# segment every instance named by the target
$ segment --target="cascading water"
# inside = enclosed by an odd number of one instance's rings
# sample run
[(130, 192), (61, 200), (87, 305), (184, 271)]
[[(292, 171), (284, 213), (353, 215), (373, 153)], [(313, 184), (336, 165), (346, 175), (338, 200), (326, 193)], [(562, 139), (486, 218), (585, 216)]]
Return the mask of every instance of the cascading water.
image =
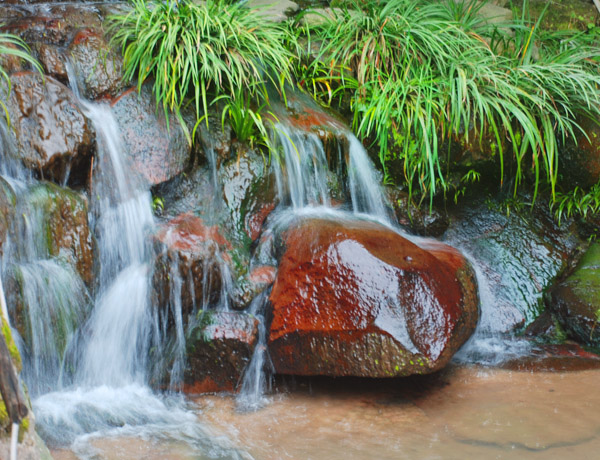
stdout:
[[(323, 143), (315, 133), (293, 127), (291, 120), (286, 123), (282, 122), (276, 124), (274, 128), (275, 144), (278, 155), (273, 162), (279, 197), (283, 204), (288, 203), (294, 212), (320, 206), (332, 210), (331, 184), (329, 180), (331, 174)], [(346, 169), (348, 173), (348, 186), (353, 213), (358, 216), (363, 216), (389, 226), (393, 219), (383, 196), (379, 179), (373, 165), (360, 141), (350, 131), (334, 124), (332, 128), (348, 147), (346, 158)], [(284, 120), (284, 116), (279, 117)]]
[[(26, 216), (14, 228), (12, 234), (20, 235), (25, 243), (8, 240), (4, 245), (3, 267), (8, 265), (7, 260), (15, 259), (16, 263), (10, 264), (23, 293), (22, 303), (27, 306), (30, 322), (27, 336), (32, 338), (30, 346), (22, 346), (27, 364), (25, 375), (37, 398), (33, 401), (39, 430), (52, 445), (70, 446), (81, 458), (93, 458), (95, 453), (89, 442), (99, 436), (155, 436), (183, 441), (205, 453), (206, 458), (249, 458), (227, 445), (229, 441), (214, 437), (199, 425), (195, 414), (187, 410), (184, 400), (177, 396), (158, 396), (147, 387), (149, 350), (151, 346), (158, 350), (162, 348), (159, 318), (151, 304), (150, 283), (152, 252), (147, 236), (154, 226), (149, 188), (135, 175), (124, 161), (118, 127), (108, 106), (89, 103), (79, 97), (71, 68), (67, 65), (73, 90), (85, 115), (92, 121), (97, 134), (97, 149), (92, 185), (90, 222), (97, 241), (99, 274), (91, 313), (85, 322), (90, 297), (78, 274), (59, 258), (48, 258), (48, 250), (44, 244), (43, 216), (38, 216), (39, 203), (28, 208), (18, 208), (18, 215)], [(18, 196), (28, 196), (38, 187), (30, 176), (4, 167), (3, 172)], [(66, 362), (69, 368), (69, 378), (62, 378)]]
[(258, 339), (250, 362), (245, 370), (239, 394), (236, 401), (238, 410), (244, 412), (257, 410), (268, 402), (264, 395), (270, 390), (271, 386), (270, 378), (273, 373), (273, 367), (267, 349), (267, 331), (265, 321), (265, 308), (270, 290), (265, 290), (252, 301), (248, 312), (259, 320), (258, 331)]
[[(227, 440), (213, 439), (178, 396), (157, 396), (147, 385), (150, 375), (148, 355), (168, 365), (172, 388), (177, 388), (183, 377), (188, 319), (183, 316), (181, 301), (183, 285), (175, 263), (170, 268), (169, 299), (160, 314), (151, 301), (152, 247), (147, 243), (154, 224), (149, 189), (124, 161), (117, 127), (109, 106), (89, 103), (79, 97), (80, 107), (96, 128), (98, 146), (91, 189), (91, 224), (98, 243), (98, 279), (92, 297), (77, 272), (59, 258), (51, 257), (40, 238), (42, 225), (33, 208), (23, 212), (29, 219), (21, 220), (15, 234), (26, 235), (26, 244), (9, 239), (5, 244), (5, 254), (17, 255), (13, 269), (21, 283), (24, 300), (29, 306), (31, 344), (24, 346), (28, 367), (25, 374), (36, 397), (34, 404), (40, 428), (47, 440), (57, 445), (70, 445), (82, 458), (95, 456), (90, 441), (103, 436), (146, 436), (186, 442), (204, 452), (210, 458), (247, 458), (229, 445)], [(336, 135), (341, 141), (339, 161), (343, 161), (348, 180), (336, 197), (332, 192), (332, 175), (324, 144), (315, 133), (295, 127), (292, 118), (281, 116), (273, 132), (276, 151), (272, 164), (280, 206), (273, 214), (266, 232), (295, 218), (304, 215), (373, 220), (392, 228), (396, 226), (379, 184), (380, 180), (362, 144), (345, 128), (335, 125)], [(268, 296), (267, 290), (255, 298), (247, 313), (259, 318), (259, 340), (243, 378), (237, 404), (240, 411), (255, 410), (265, 403), (264, 393), (269, 389), (270, 360), (266, 346), (268, 331), (264, 309)], [(202, 300), (194, 299), (192, 313), (209, 308), (227, 310), (234, 281), (223, 258), (218, 252), (210, 263), (220, 263), (221, 294), (217, 305), (211, 305), (207, 293)], [(32, 179), (12, 166), (2, 171), (21, 202), (36, 186)], [(218, 166), (214, 149), (207, 145), (215, 207), (220, 207), (223, 196), (218, 184)], [(270, 256), (260, 246), (255, 252), (255, 258)], [(155, 351), (164, 348), (170, 353), (168, 360)], [(195, 281), (207, 284), (209, 270), (204, 270), (204, 279)], [(61, 334), (47, 325), (60, 324)], [(10, 256), (3, 259), (5, 273), (8, 262)]]
[[(100, 172), (94, 175), (93, 187), (101, 199), (95, 202), (96, 223), (100, 260), (99, 294), (89, 324), (91, 335), (84, 352), (83, 365), (80, 380), (89, 384), (106, 384), (121, 385), (134, 381), (143, 382), (146, 365), (143, 357), (147, 355), (152, 329), (153, 318), (150, 314), (148, 290), (149, 284), (149, 250), (146, 246), (146, 234), (153, 226), (150, 193), (135, 184), (135, 177), (128, 176), (120, 154), (122, 150), (118, 142), (118, 129), (108, 107), (84, 103), (85, 113), (92, 121), (98, 133), (98, 163)], [(116, 191), (111, 200), (110, 190)]]
[[(79, 274), (69, 262), (67, 255), (62, 253), (52, 235), (62, 206), (76, 210), (81, 197), (73, 193), (59, 194), (57, 186), (37, 182), (13, 157), (12, 152), (15, 147), (5, 125), (1, 128), (2, 143), (2, 179), (4, 190), (14, 197), (15, 205), (14, 219), (9, 223), (7, 238), (3, 245), (2, 275), (12, 289), (7, 293), (12, 317), (21, 316), (21, 323), (11, 325), (25, 359), (23, 372), (32, 394), (37, 395), (71, 382), (72, 374), (64, 365), (74, 358), (77, 329), (83, 322), (89, 309), (90, 297), (87, 289)], [(23, 315), (17, 315), (17, 311), (23, 311)]]

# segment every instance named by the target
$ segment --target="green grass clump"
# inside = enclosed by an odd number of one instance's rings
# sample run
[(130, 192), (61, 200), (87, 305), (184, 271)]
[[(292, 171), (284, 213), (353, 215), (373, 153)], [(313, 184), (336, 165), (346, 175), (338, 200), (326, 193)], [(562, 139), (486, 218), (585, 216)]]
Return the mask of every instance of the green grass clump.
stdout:
[(579, 216), (585, 219), (600, 212), (600, 183), (597, 183), (587, 191), (577, 186), (572, 191), (565, 193), (557, 193), (557, 198), (551, 205), (559, 224), (564, 217), (569, 218), (575, 216)]
[[(505, 158), (509, 153), (515, 164), (514, 193), (530, 170), (535, 184), (534, 200), (541, 182), (549, 184), (554, 198), (556, 184), (559, 146), (581, 130), (576, 120), (582, 116), (600, 120), (600, 83), (592, 47), (572, 37), (540, 35), (537, 23), (532, 23), (524, 16), (515, 19), (509, 24), (494, 25), (481, 19), (477, 13), (481, 5), (473, 1), (457, 3), (452, 0), (433, 2), (422, 0), (356, 0), (347, 3), (317, 26), (305, 28), (310, 44), (322, 43), (313, 61), (299, 65), (305, 82), (308, 74), (321, 84), (321, 100), (337, 96), (350, 102), (354, 129), (362, 138), (375, 141), (384, 170), (391, 159), (400, 159), (404, 166), (404, 177), (411, 192), (416, 185), (422, 194), (431, 198), (440, 190), (448, 188), (441, 145), (454, 140), (483, 140), (483, 136), (491, 134), (499, 147), (501, 175), (503, 179)], [(322, 90), (324, 74), (328, 76), (327, 91)]]
[(185, 0), (148, 1), (144, 0), (132, 0), (133, 8), (128, 14), (110, 16), (108, 30), (112, 35), (112, 42), (121, 46), (124, 59), (124, 76), (127, 81), (137, 78), (138, 88), (150, 77), (154, 78), (154, 90), (157, 106), (162, 106), (166, 114), (171, 110), (181, 119), (180, 111), (191, 99), (198, 120), (206, 119), (209, 106), (220, 96), (235, 98), (242, 92), (259, 105), (268, 100), (266, 83), (270, 82), (282, 91), (285, 82), (290, 80), (290, 53), (284, 45), (288, 38), (288, 29), (277, 24), (267, 21), (259, 11), (249, 9), (241, 3), (229, 4), (224, 1), (212, 0), (196, 3)]

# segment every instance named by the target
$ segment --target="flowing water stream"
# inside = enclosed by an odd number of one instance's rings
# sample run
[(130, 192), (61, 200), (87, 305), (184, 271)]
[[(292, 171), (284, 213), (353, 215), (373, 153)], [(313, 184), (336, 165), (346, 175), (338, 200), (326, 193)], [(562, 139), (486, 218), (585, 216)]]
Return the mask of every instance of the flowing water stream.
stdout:
[[(175, 392), (157, 393), (149, 388), (151, 359), (162, 360), (156, 350), (175, 350), (170, 372), (172, 387), (176, 388), (184, 370), (186, 327), (181, 305), (182, 279), (173, 271), (170, 284), (169, 315), (161, 314), (153, 303), (151, 280), (155, 255), (149, 236), (155, 229), (149, 186), (132, 172), (123, 151), (118, 127), (109, 106), (85, 101), (78, 94), (74, 78), (70, 83), (86, 116), (93, 122), (98, 141), (89, 207), (91, 226), (97, 243), (98, 279), (88, 286), (70, 265), (51, 255), (44, 237), (45, 216), (39, 213), (36, 198), (41, 186), (17, 166), (4, 162), (2, 175), (17, 196), (16, 240), (9, 239), (2, 262), (3, 273), (16, 273), (29, 314), (28, 333), (19, 344), (25, 359), (24, 375), (32, 394), (38, 428), (59, 458), (130, 459), (212, 459), (459, 458), (499, 454), (498, 458), (513, 458), (511, 449), (534, 456), (549, 449), (562, 455), (569, 446), (599, 446), (600, 419), (592, 416), (581, 437), (575, 434), (553, 444), (551, 438), (541, 446), (532, 445), (525, 436), (506, 428), (509, 418), (501, 415), (516, 403), (514, 394), (505, 394), (494, 408), (481, 401), (480, 408), (436, 411), (436, 404), (449, 404), (443, 398), (445, 386), (452, 386), (454, 393), (479, 397), (484, 383), (522, 385), (531, 399), (535, 383), (525, 375), (512, 376), (506, 371), (453, 370), (428, 380), (408, 380), (396, 391), (391, 383), (368, 388), (363, 392), (340, 391), (335, 381), (303, 380), (278, 381), (276, 395), (265, 398), (270, 389), (272, 368), (266, 346), (265, 309), (268, 291), (255, 297), (248, 312), (259, 319), (259, 340), (244, 376), (239, 396), (209, 396), (190, 401)], [(339, 184), (350, 200), (345, 204), (332, 194), (331, 160), (317, 134), (297, 127), (282, 114), (273, 134), (277, 153), (271, 164), (280, 204), (271, 217), (265, 233), (273, 232), (299, 216), (329, 216), (340, 219), (369, 219), (401, 232), (383, 196), (378, 176), (363, 146), (345, 127), (331, 123), (341, 141), (337, 161), (347, 173), (347, 184)], [(475, 256), (471, 259), (478, 273), (484, 327), (459, 356), (464, 362), (493, 364), (492, 359), (527, 354), (529, 343), (502, 339), (488, 322), (496, 299)], [(234, 282), (228, 270), (223, 267), (219, 303), (210, 308), (229, 310), (228, 298)], [(556, 376), (545, 379), (548, 391), (569, 396), (567, 377)], [(489, 439), (481, 427), (491, 423), (507, 438), (500, 443)], [(207, 144), (214, 187), (217, 191), (217, 159), (211, 146)], [(571, 404), (556, 402), (555, 410), (580, 411), (580, 400)], [(535, 417), (525, 422), (532, 437), (537, 435), (541, 421)], [(176, 345), (167, 347), (167, 327), (171, 317)], [(588, 387), (597, 375), (591, 372), (582, 376), (581, 384)], [(258, 247), (255, 257), (263, 257), (270, 249)], [(447, 443), (454, 445), (455, 457), (447, 456)], [(220, 206), (223, 194), (215, 192), (215, 206)], [(9, 136), (4, 136), (4, 151), (10, 150)], [(208, 298), (193, 311), (208, 308)]]

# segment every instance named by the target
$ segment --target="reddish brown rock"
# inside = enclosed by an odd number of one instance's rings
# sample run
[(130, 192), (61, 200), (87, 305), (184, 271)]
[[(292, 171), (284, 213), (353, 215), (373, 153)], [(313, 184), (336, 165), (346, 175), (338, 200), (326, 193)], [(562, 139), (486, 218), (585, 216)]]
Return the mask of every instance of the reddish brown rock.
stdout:
[(135, 170), (143, 176), (152, 185), (164, 182), (183, 172), (190, 160), (191, 148), (179, 122), (174, 116), (170, 116), (168, 128), (161, 108), (157, 111), (153, 96), (149, 88), (144, 86), (140, 94), (133, 87), (124, 92), (112, 102), (113, 113), (119, 125), (125, 151), (131, 159)]
[(309, 375), (388, 377), (427, 373), (441, 369), (473, 332), (478, 319), (478, 302), (475, 278), (469, 264), (457, 250), (439, 242), (424, 241), (418, 246), (391, 230), (377, 224), (363, 221), (336, 222), (323, 219), (304, 220), (288, 230), (284, 237), (286, 249), (281, 261), (270, 298), (273, 309), (268, 347), (277, 373)]
[(260, 283), (269, 284), (273, 283), (275, 280), (277, 271), (275, 267), (267, 266), (261, 266), (259, 267), (255, 267), (251, 272), (249, 276), (250, 280), (256, 283)]
[(300, 93), (289, 95), (285, 118), (289, 118), (290, 123), (296, 128), (306, 132), (315, 134), (322, 142), (330, 166), (333, 171), (339, 166), (338, 162), (340, 156), (340, 152), (348, 152), (348, 146), (347, 129), (345, 123), (340, 116), (332, 111), (326, 111), (320, 107), (310, 98)]
[(180, 294), (182, 309), (185, 316), (192, 311), (194, 306), (201, 307), (204, 299), (213, 302), (217, 300), (221, 290), (221, 274), (222, 266), (219, 262), (219, 255), (222, 261), (228, 257), (227, 250), (232, 247), (215, 226), (207, 226), (202, 219), (190, 213), (186, 213), (176, 217), (160, 228), (155, 236), (161, 256), (156, 262), (153, 284), (158, 294), (160, 305), (165, 305), (175, 293), (173, 283), (177, 279), (181, 279)]
[(12, 88), (7, 103), (17, 148), (15, 153), (25, 166), (40, 173), (43, 177), (62, 183), (69, 173), (74, 174), (80, 169), (87, 171), (91, 155), (94, 138), (91, 124), (78, 108), (75, 98), (71, 91), (58, 81), (47, 75), (44, 80), (36, 73), (24, 72), (11, 75)]
[(184, 392), (189, 393), (201, 393), (223, 391), (236, 391), (244, 371), (251, 358), (258, 336), (258, 320), (250, 315), (233, 312), (203, 312), (199, 318), (200, 324), (194, 328), (188, 341), (187, 357), (188, 363), (184, 377)]

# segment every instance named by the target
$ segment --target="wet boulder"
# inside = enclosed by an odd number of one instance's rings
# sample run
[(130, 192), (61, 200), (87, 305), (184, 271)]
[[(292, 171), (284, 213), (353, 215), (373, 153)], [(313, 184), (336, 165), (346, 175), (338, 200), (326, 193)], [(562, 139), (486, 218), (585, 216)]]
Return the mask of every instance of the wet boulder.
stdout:
[(122, 88), (122, 57), (112, 49), (104, 38), (100, 30), (89, 28), (83, 28), (76, 33), (68, 49), (68, 54), (73, 67), (79, 88), (87, 99), (95, 100), (103, 96), (116, 96)]
[(372, 222), (313, 218), (297, 222), (282, 235), (285, 248), (270, 297), (272, 316), (268, 345), (276, 372), (286, 374), (343, 376), (390, 377), (433, 372), (445, 366), (453, 355), (474, 331), (478, 317), (477, 285), (469, 264), (456, 249), (436, 241), (422, 240), (415, 243), (388, 228)]
[(23, 224), (41, 229), (36, 233), (37, 237), (35, 243), (39, 257), (58, 257), (70, 263), (76, 270), (84, 282), (88, 285), (92, 283), (94, 275), (94, 249), (92, 235), (89, 228), (87, 200), (81, 195), (69, 189), (60, 187), (52, 183), (43, 183), (31, 187), (25, 198), (25, 212), (28, 220)]
[(44, 70), (45, 74), (52, 76), (63, 83), (67, 84), (69, 78), (67, 68), (65, 64), (65, 58), (61, 48), (55, 45), (43, 43), (38, 45), (37, 50), (37, 57)]
[(201, 312), (198, 317), (199, 324), (193, 328), (187, 343), (187, 365), (184, 374), (184, 392), (189, 393), (201, 393), (223, 391), (235, 391), (241, 382), (244, 371), (251, 359), (258, 336), (258, 319), (251, 315), (235, 312)]
[(218, 303), (221, 297), (223, 272), (229, 259), (227, 251), (232, 246), (221, 233), (218, 227), (209, 225), (201, 218), (191, 213), (184, 213), (164, 224), (155, 235), (155, 241), (160, 255), (155, 264), (153, 284), (158, 296), (160, 305), (171, 303), (180, 302), (182, 312), (185, 318), (196, 308), (201, 309), (206, 306)]
[(480, 287), (482, 299), (481, 318), (477, 333), (493, 334), (507, 332), (524, 327), (535, 319), (544, 308), (543, 295), (552, 285), (557, 277), (568, 267), (569, 260), (576, 253), (579, 243), (576, 231), (568, 225), (558, 226), (544, 203), (535, 206), (533, 210), (516, 206), (508, 208), (506, 203), (494, 199), (484, 200), (480, 198), (462, 203), (459, 208), (452, 210), (450, 217), (450, 227), (444, 235), (444, 240), (468, 254), (476, 264), (484, 283)]
[[(254, 227), (258, 233), (265, 218), (275, 207), (273, 201), (263, 204), (269, 208), (265, 211), (258, 202), (266, 187), (274, 193), (268, 195), (274, 201), (276, 193), (271, 185), (275, 183), (272, 175), (266, 173), (265, 159), (256, 151), (249, 148), (239, 152), (239, 157), (223, 162), (214, 172), (208, 165), (198, 166), (188, 173), (154, 188), (154, 194), (164, 207), (161, 212), (164, 218), (178, 219), (183, 215), (192, 215), (213, 229), (226, 244), (217, 244), (215, 250), (205, 251), (206, 247), (196, 254), (201, 260), (207, 261), (213, 259), (215, 263), (206, 262), (203, 266), (210, 266), (213, 274), (209, 279), (215, 281), (211, 303), (217, 299), (223, 276), (229, 285), (226, 293), (231, 307), (237, 309), (245, 309), (255, 296), (269, 284), (264, 276), (255, 276), (250, 265), (250, 251), (251, 241), (247, 224), (251, 213), (262, 212), (262, 218), (257, 218)], [(183, 305), (189, 305), (193, 298), (186, 298)], [(196, 298), (196, 304), (204, 303), (203, 298)], [(201, 288), (193, 297), (203, 293)], [(202, 283), (202, 279), (195, 282)]]
[(259, 237), (261, 233), (267, 217), (274, 211), (278, 204), (279, 200), (277, 194), (275, 179), (272, 175), (268, 175), (256, 182), (244, 200), (242, 207), (243, 212), (241, 216), (244, 220), (244, 229), (246, 233), (252, 241), (256, 241)]
[(63, 184), (70, 174), (85, 175), (89, 165), (94, 143), (94, 136), (91, 122), (83, 115), (72, 92), (61, 83), (49, 76), (43, 78), (36, 73), (24, 72), (11, 75), (11, 90), (7, 100), (7, 106), (15, 138), (16, 150), (13, 154), (28, 168), (37, 172), (43, 177)]
[(581, 342), (596, 347), (600, 346), (600, 243), (594, 243), (587, 251), (571, 275), (552, 289), (550, 307), (556, 314), (569, 335)]
[(132, 161), (134, 169), (147, 180), (150, 185), (155, 185), (168, 180), (183, 172), (189, 163), (192, 151), (181, 126), (175, 116), (170, 115), (168, 125), (161, 108), (157, 110), (150, 87), (145, 85), (139, 94), (135, 88), (128, 89), (111, 102), (112, 111), (119, 126), (125, 151)]

